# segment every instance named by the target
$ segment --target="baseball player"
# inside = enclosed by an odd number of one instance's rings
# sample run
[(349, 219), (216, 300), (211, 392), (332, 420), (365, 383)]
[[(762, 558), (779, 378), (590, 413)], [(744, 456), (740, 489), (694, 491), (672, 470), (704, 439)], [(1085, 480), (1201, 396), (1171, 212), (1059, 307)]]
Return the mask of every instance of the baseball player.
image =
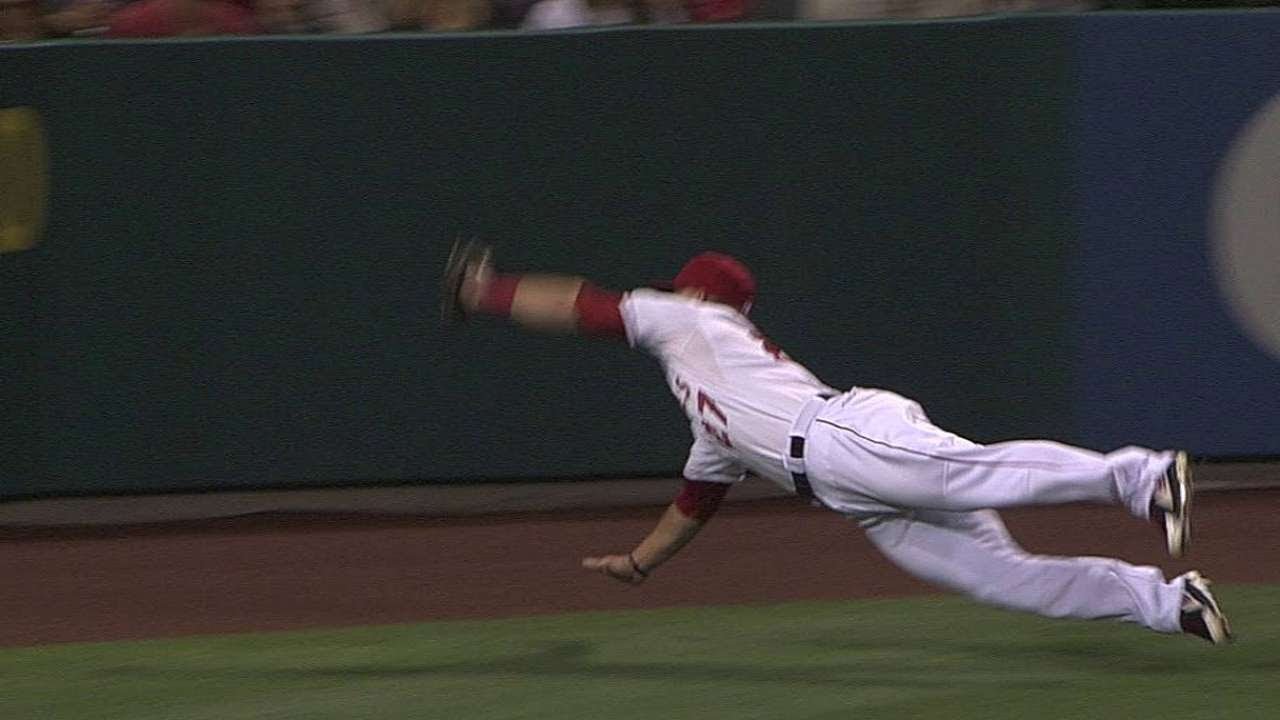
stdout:
[(873, 544), (900, 568), (921, 579), (995, 606), (1053, 617), (1121, 619), (1164, 633), (1190, 633), (1218, 645), (1231, 639), (1230, 627), (1205, 578), (1194, 570), (1167, 581), (1160, 570), (1106, 558), (1031, 555), (1016, 545), (997, 513), (998, 508), (1088, 501), (1123, 505), (1135, 518), (1158, 521), (1171, 556), (1181, 557), (1190, 538), (1191, 477), (1186, 453), (1129, 447), (1105, 455), (1049, 441), (1018, 441), (981, 445), (933, 426), (918, 403), (889, 391), (858, 386), (844, 392), (829, 387), (762, 335), (747, 317), (756, 293), (755, 279), (742, 263), (724, 254), (702, 253), (685, 263), (667, 291), (646, 288), (618, 294), (572, 276), (496, 273), (489, 248), (470, 243), (455, 245), (443, 276), (442, 309), (446, 317), (497, 316), (536, 330), (618, 338), (654, 356), (662, 366), (671, 390), (690, 420), (693, 439), (680, 492), (647, 537), (627, 553), (585, 558), (582, 566), (627, 583), (640, 583), (690, 541), (712, 516), (731, 485), (750, 475), (765, 478), (806, 499), (858, 521)]

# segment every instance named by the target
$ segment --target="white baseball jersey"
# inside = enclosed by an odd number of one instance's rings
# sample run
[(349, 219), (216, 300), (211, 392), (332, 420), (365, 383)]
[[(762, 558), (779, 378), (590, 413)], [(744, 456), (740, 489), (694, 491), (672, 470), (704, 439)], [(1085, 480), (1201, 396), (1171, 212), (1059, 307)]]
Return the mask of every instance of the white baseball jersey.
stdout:
[(687, 479), (723, 483), (738, 482), (749, 472), (794, 491), (793, 480), (782, 464), (791, 424), (806, 401), (821, 393), (836, 393), (765, 338), (745, 316), (728, 306), (644, 288), (626, 293), (619, 306), (629, 344), (655, 356), (664, 369), (670, 388), (690, 420), (694, 441), (683, 473)]

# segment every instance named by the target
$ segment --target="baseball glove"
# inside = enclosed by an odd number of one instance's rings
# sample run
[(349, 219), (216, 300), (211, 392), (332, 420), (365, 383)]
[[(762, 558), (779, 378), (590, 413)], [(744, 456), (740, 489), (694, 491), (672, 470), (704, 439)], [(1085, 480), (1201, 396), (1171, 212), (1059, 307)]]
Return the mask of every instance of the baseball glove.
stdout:
[(460, 295), (466, 279), (491, 266), (492, 251), (490, 247), (474, 240), (459, 240), (454, 243), (444, 269), (441, 285), (441, 319), (445, 322), (458, 322), (465, 321), (469, 314), (462, 301)]

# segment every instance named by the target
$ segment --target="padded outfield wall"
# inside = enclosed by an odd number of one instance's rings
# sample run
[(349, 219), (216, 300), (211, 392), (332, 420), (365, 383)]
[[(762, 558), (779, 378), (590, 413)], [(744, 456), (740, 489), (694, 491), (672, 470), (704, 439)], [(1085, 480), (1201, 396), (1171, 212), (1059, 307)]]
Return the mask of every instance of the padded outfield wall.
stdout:
[[(1136, 440), (1155, 445), (1189, 444), (1205, 454), (1279, 454), (1280, 409), (1258, 400), (1245, 418), (1228, 413), (1220, 397), (1276, 397), (1280, 366), (1265, 337), (1212, 280), (1209, 193), (1227, 146), (1278, 90), (1278, 14), (1045, 16), (927, 24), (745, 26), (523, 35), (263, 39), (0, 47), (0, 107), (34, 107), (42, 117), (50, 175), (46, 230), (39, 246), (0, 255), (4, 355), (1, 496), (16, 496), (373, 482), (671, 474), (681, 465), (688, 433), (652, 362), (609, 343), (529, 336), (491, 322), (449, 331), (435, 321), (436, 276), (453, 236), (478, 235), (496, 243), (506, 267), (583, 273), (618, 288), (670, 275), (687, 255), (707, 247), (737, 253), (755, 268), (763, 286), (754, 316), (763, 329), (831, 384), (884, 386), (918, 397), (938, 423), (979, 440), (1048, 435), (1105, 449)], [(1139, 36), (1161, 57), (1196, 67), (1192, 83), (1175, 62), (1146, 65), (1132, 47)], [(1175, 352), (1177, 343), (1212, 328), (1214, 353)], [(1145, 304), (1115, 290), (1145, 284), (1160, 301)], [(1162, 114), (1161, 102), (1212, 108), (1214, 113)], [(1205, 68), (1200, 41), (1229, 58)], [(1133, 146), (1155, 117), (1163, 138)], [(1167, 46), (1148, 36), (1150, 22), (1163, 23)], [(1225, 49), (1204, 23), (1236, 38)], [(1107, 48), (1133, 62), (1104, 66)]]

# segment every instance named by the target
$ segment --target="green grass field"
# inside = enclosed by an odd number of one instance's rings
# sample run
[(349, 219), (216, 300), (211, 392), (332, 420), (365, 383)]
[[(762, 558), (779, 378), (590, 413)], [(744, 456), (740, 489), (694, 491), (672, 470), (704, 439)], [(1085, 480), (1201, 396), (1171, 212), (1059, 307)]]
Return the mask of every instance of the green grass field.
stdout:
[(649, 720), (732, 718), (1173, 718), (1184, 719), (1280, 718), (1280, 586), (1234, 586), (1219, 592), (1241, 638), (1234, 646), (1219, 649), (1192, 638), (1163, 636), (1119, 624), (1054, 621), (990, 610), (952, 597), (627, 612), (135, 642), (64, 645), (0, 650), (0, 716), (7, 720), (46, 719), (93, 720), (312, 718), (361, 719), (631, 718)]

